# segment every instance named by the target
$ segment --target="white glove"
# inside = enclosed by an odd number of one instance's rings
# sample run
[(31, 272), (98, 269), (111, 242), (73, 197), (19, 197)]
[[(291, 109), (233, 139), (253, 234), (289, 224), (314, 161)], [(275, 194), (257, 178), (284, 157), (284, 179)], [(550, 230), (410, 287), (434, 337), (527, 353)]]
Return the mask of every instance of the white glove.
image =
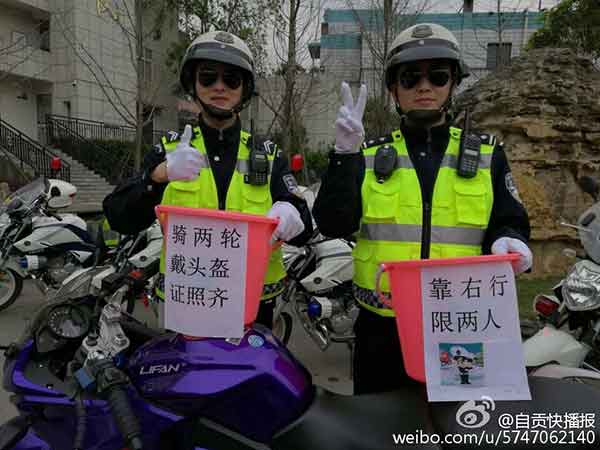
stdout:
[(362, 120), (367, 98), (367, 90), (366, 85), (362, 85), (360, 89), (359, 96), (355, 105), (349, 85), (345, 82), (341, 83), (341, 95), (343, 103), (338, 112), (335, 124), (336, 133), (335, 148), (335, 153), (345, 154), (358, 153), (365, 136)]
[(166, 157), (167, 165), (167, 176), (169, 181), (180, 180), (194, 180), (198, 175), (202, 166), (203, 159), (198, 150), (190, 146), (192, 134), (192, 127), (188, 123), (185, 128), (180, 140), (174, 151), (168, 153)]
[(276, 201), (267, 213), (267, 217), (275, 218), (275, 217), (279, 218), (279, 223), (273, 234), (273, 240), (289, 241), (303, 232), (305, 227), (298, 211), (291, 203), (282, 201)]
[(533, 256), (531, 251), (525, 243), (518, 239), (506, 237), (503, 237), (496, 240), (491, 247), (491, 252), (494, 254), (500, 254), (517, 253), (522, 257), (513, 263), (515, 274), (521, 273), (531, 268)]

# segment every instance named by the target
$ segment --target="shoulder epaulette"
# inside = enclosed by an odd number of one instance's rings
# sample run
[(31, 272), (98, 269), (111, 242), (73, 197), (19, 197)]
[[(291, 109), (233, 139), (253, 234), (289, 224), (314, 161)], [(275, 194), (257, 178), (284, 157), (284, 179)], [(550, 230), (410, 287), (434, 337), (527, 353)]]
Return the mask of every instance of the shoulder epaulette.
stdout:
[(374, 139), (369, 139), (364, 141), (363, 144), (363, 148), (368, 148), (373, 146), (380, 145), (393, 142), (393, 135), (391, 134), (387, 134), (387, 135)]
[(270, 155), (275, 155), (278, 149), (277, 145), (272, 141), (270, 140), (266, 140), (262, 142), (262, 144), (266, 152)]

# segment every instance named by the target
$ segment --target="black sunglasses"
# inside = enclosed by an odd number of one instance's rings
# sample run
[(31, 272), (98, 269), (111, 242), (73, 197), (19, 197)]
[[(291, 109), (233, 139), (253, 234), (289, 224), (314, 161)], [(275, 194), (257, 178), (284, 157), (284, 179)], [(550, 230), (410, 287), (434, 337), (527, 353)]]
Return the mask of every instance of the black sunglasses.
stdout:
[(243, 77), (241, 73), (236, 71), (226, 71), (221, 74), (217, 71), (213, 70), (200, 70), (197, 74), (197, 80), (199, 84), (205, 87), (209, 87), (216, 83), (219, 77), (223, 80), (224, 84), (231, 89), (238, 89), (243, 81)]
[(420, 71), (407, 70), (398, 74), (398, 80), (404, 89), (413, 89), (420, 81), (425, 76), (433, 86), (440, 87), (445, 86), (449, 81), (451, 77), (451, 72), (447, 69), (429, 69), (425, 74)]

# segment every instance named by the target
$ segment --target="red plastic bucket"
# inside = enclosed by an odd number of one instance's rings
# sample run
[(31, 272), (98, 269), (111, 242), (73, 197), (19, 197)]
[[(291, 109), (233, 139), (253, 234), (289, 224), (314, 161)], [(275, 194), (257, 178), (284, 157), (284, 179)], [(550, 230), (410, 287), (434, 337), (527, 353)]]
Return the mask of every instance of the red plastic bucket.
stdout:
[(186, 216), (203, 217), (220, 220), (230, 223), (247, 223), (248, 229), (246, 264), (245, 289), (244, 323), (247, 327), (256, 320), (266, 272), (271, 252), (275, 247), (271, 246), (270, 240), (279, 220), (258, 215), (209, 209), (182, 207), (166, 205), (160, 205), (155, 208), (156, 214), (163, 228), (163, 234), (166, 235), (169, 213)]
[[(515, 261), (519, 259), (519, 254), (509, 254), (505, 255), (489, 255), (455, 258), (448, 258), (391, 262), (381, 263), (376, 277), (376, 288), (379, 297), (382, 302), (393, 308), (395, 314), (397, 329), (401, 345), (405, 370), (410, 377), (421, 382), (425, 382), (425, 375), (422, 294), (421, 289), (421, 269), (425, 267), (453, 265), (470, 265), (501, 262), (506, 261)], [(380, 287), (381, 277), (385, 271), (389, 274), (391, 295), (391, 303), (381, 294)]]

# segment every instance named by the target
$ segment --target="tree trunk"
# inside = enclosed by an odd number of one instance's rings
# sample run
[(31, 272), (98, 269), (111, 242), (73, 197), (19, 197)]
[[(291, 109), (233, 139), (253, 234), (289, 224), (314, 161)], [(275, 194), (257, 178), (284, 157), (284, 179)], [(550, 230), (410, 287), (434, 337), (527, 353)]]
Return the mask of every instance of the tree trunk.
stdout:
[(498, 48), (496, 58), (496, 70), (500, 69), (503, 64), (503, 56), (502, 33), (502, 29), (503, 23), (502, 25), (501, 8), (501, 0), (497, 0), (497, 23), (498, 31), (497, 29), (498, 39)]
[(135, 32), (136, 34), (137, 67), (136, 73), (137, 77), (136, 102), (136, 138), (134, 160), (134, 166), (136, 171), (140, 171), (142, 152), (143, 126), (144, 119), (143, 116), (143, 100), (142, 96), (144, 79), (143, 50), (143, 33), (143, 19), (142, 0), (135, 0), (136, 28)]
[[(390, 43), (391, 26), (393, 22), (392, 11), (392, 0), (384, 0), (383, 21), (384, 19), (384, 36), (383, 49), (384, 67), (387, 56)], [(382, 75), (381, 83), (380, 88), (380, 101), (383, 106), (387, 111), (387, 87), (385, 81), (385, 75)]]
[(290, 0), (288, 39), (288, 51), (285, 78), (284, 105), (282, 131), (282, 144), (283, 150), (289, 154), (295, 152), (292, 148), (293, 139), (292, 139), (295, 129), (295, 121), (293, 104), (294, 100), (294, 91), (296, 76), (296, 23), (297, 19), (298, 5), (301, 0)]

